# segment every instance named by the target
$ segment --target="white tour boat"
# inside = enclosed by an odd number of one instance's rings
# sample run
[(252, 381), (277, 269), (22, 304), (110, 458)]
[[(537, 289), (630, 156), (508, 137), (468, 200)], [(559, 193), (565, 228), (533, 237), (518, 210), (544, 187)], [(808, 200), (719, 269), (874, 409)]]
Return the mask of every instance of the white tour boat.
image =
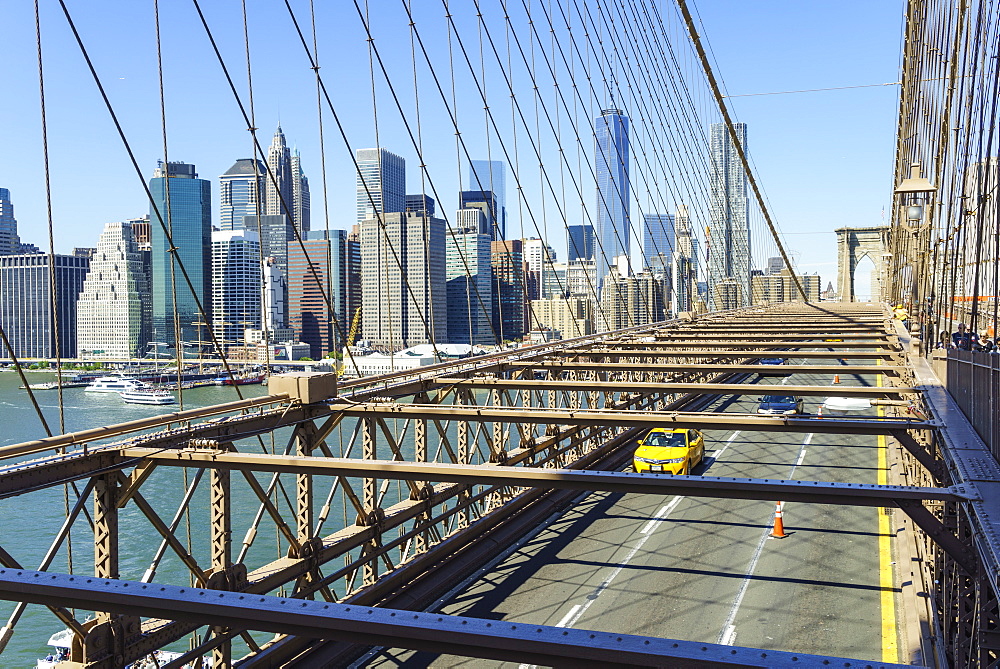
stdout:
[(94, 392), (121, 393), (127, 391), (143, 389), (149, 389), (148, 385), (140, 381), (120, 376), (104, 376), (96, 379), (89, 385), (85, 389), (85, 391)]
[[(55, 669), (62, 662), (69, 661), (74, 632), (68, 628), (51, 636), (47, 644), (54, 649), (45, 658), (37, 660), (36, 669)], [(184, 655), (180, 652), (158, 650), (128, 666), (131, 669), (154, 669), (178, 659)], [(193, 662), (183, 665), (187, 669), (194, 667)]]
[(167, 405), (176, 403), (176, 398), (169, 392), (164, 390), (145, 387), (124, 391), (119, 394), (125, 403), (156, 405)]

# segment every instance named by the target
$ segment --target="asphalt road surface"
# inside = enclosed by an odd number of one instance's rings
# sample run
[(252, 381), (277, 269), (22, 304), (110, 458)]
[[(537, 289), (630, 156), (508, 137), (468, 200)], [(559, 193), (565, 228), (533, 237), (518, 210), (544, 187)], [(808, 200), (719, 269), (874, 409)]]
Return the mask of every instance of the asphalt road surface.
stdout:
[[(882, 509), (797, 503), (783, 505), (786, 539), (770, 538), (776, 504), (769, 502), (672, 496), (597, 493), (588, 495), (439, 610), (449, 614), (880, 661), (896, 661), (895, 593), (888, 540), (889, 518)], [(706, 461), (694, 473), (721, 476), (875, 483), (885, 483), (884, 452), (877, 437), (706, 430)], [(363, 666), (388, 667), (516, 666), (491, 661), (385, 649), (365, 661)], [(798, 384), (829, 385), (836, 367), (834, 360), (829, 374), (806, 374), (789, 377), (752, 377), (748, 380), (763, 385)], [(755, 412), (757, 396), (721, 397), (713, 409), (728, 412)], [(875, 376), (840, 376), (842, 385), (875, 385)], [(805, 398), (805, 413), (814, 413), (823, 398)]]

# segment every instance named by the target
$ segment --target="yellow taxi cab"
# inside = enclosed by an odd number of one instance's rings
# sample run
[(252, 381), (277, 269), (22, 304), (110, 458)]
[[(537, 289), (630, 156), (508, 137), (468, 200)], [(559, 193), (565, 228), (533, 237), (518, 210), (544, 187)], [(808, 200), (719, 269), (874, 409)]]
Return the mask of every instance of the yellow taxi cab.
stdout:
[(843, 338), (832, 337), (824, 338), (824, 342), (844, 342)]
[(704, 441), (700, 430), (678, 428), (674, 429), (654, 428), (639, 440), (632, 464), (636, 472), (647, 472), (689, 475), (693, 468), (701, 462), (704, 456)]

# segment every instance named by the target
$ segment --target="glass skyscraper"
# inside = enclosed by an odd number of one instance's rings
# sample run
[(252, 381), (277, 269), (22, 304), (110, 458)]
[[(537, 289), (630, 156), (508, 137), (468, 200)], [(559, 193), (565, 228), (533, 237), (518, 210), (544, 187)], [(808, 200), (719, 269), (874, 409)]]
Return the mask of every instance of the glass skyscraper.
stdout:
[(356, 156), (359, 171), (356, 188), (357, 200), (356, 215), (358, 223), (371, 219), (375, 219), (377, 214), (405, 211), (406, 203), (405, 180), (405, 162), (403, 158), (382, 148), (357, 149)]
[(501, 208), (496, 194), (491, 191), (460, 191), (459, 208), (463, 210), (470, 209), (479, 209), (482, 213), (481, 228), (478, 232), (488, 235), (492, 241), (502, 239), (501, 218)]
[[(193, 164), (161, 161), (149, 183), (153, 199), (150, 215), (151, 222), (152, 310), (153, 341), (171, 346), (175, 344), (175, 310), (179, 327), (181, 341), (193, 343), (206, 338), (205, 318), (210, 315), (211, 279), (211, 190), (209, 181), (199, 179)], [(175, 251), (171, 253), (164, 226), (170, 233)], [(191, 281), (193, 292), (184, 279), (181, 263)], [(199, 300), (206, 314), (200, 314), (197, 304)]]
[(11, 201), (9, 188), (0, 188), (0, 255), (8, 255), (20, 253), (20, 247), (19, 238), (17, 232), (17, 224), (13, 212), (13, 206)]
[(458, 210), (456, 215), (457, 227), (447, 234), (446, 262), (448, 334), (450, 343), (487, 344), (497, 343), (492, 327), (493, 298), (491, 260), (491, 237), (481, 232), (480, 219), (484, 216), (478, 209)]
[[(490, 223), (493, 227), (489, 233), (493, 240), (506, 239), (506, 231), (507, 215), (506, 210), (505, 165), (503, 161), (489, 160), (471, 160), (469, 167), (469, 191), (488, 191), (494, 194), (496, 210), (494, 214), (485, 214), (491, 218)], [(460, 208), (466, 208), (466, 204), (460, 203)]]
[[(348, 234), (345, 230), (319, 230), (309, 232), (301, 247), (297, 244), (290, 244), (288, 261), (289, 273), (289, 327), (293, 328), (298, 341), (310, 344), (310, 356), (317, 360), (328, 354), (339, 350), (349, 333), (353, 316), (349, 311), (350, 266)], [(329, 297), (331, 304), (327, 304), (324, 293)]]
[[(750, 305), (750, 246), (748, 216), (747, 177), (738, 153), (725, 124), (719, 123), (711, 125), (710, 202), (711, 219), (709, 224), (707, 265), (709, 305), (712, 310)], [(734, 123), (736, 133), (742, 147), (746, 148), (747, 128), (746, 123)]]
[(56, 310), (51, 303), (50, 255), (40, 253), (25, 254), (0, 256), (0, 323), (18, 357), (52, 358), (56, 356), (56, 331), (59, 335), (59, 352), (62, 357), (76, 357), (77, 302), (91, 262), (87, 257), (64, 255), (53, 255), (54, 265)]
[(671, 214), (645, 214), (643, 230), (643, 268), (664, 269), (670, 265), (672, 255), (676, 249), (675, 217)]
[(596, 213), (594, 229), (597, 279), (599, 285), (618, 256), (628, 256), (630, 249), (630, 218), (629, 214), (630, 194), (629, 169), (629, 119), (620, 109), (604, 109), (595, 121), (597, 194)]
[(212, 320), (214, 333), (224, 348), (244, 345), (244, 330), (261, 328), (261, 283), (262, 279), (260, 245), (257, 232), (250, 230), (224, 230), (212, 232)]
[(594, 257), (594, 229), (592, 225), (587, 224), (583, 225), (573, 225), (567, 226), (567, 260), (571, 262), (578, 260), (592, 260)]
[(220, 205), (220, 226), (222, 230), (237, 230), (245, 228), (243, 217), (266, 214), (266, 206), (263, 200), (264, 182), (267, 177), (266, 167), (257, 159), (239, 159), (232, 167), (219, 177)]

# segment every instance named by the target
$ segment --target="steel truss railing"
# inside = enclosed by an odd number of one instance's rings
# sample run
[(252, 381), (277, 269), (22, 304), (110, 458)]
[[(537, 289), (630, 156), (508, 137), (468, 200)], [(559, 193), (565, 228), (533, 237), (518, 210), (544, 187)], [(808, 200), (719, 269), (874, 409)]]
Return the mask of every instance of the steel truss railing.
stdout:
[[(763, 431), (889, 435), (926, 470), (941, 473), (929, 438), (941, 425), (911, 414), (876, 420), (841, 420), (703, 413), (715, 395), (747, 392), (738, 382), (755, 360), (810, 342), (743, 338), (718, 351), (702, 349), (698, 340), (668, 354), (653, 343), (639, 347), (642, 337), (682, 338), (713, 327), (747, 334), (808, 315), (814, 326), (848, 341), (859, 327), (867, 329), (865, 351), (840, 355), (884, 359), (896, 385), (879, 389), (845, 388), (841, 394), (883, 397), (890, 410), (919, 400), (896, 332), (886, 331), (882, 312), (844, 311), (839, 314), (805, 308), (716, 315), (693, 324), (675, 322), (548, 345), (341, 385), (335, 398), (309, 405), (278, 395), (0, 449), (0, 457), (21, 457), (70, 446), (68, 452), (0, 468), (0, 497), (22, 494), (71, 480), (88, 479), (94, 489), (95, 586), (119, 593), (119, 511), (131, 501), (162, 541), (156, 560), (167, 554), (184, 565), (199, 591), (231, 591), (266, 598), (273, 593), (359, 605), (419, 610), (498, 551), (504, 536), (514, 536), (585, 489), (898, 507), (922, 528), (959, 572), (976, 572), (979, 557), (936, 509), (968, 505), (970, 492), (931, 477), (929, 485), (907, 487), (698, 477), (671, 479), (617, 472), (631, 453), (623, 447), (643, 429), (667, 423), (690, 427), (728, 425)], [(109, 604), (114, 596), (99, 600), (108, 611), (81, 625), (73, 658), (92, 668), (133, 661), (212, 622), (188, 657), (212, 653), (216, 663), (232, 661), (231, 641), (242, 635), (251, 652), (244, 663), (252, 667), (255, 657), (290, 657), (311, 646), (305, 635), (287, 636), (260, 649), (244, 629), (282, 631), (218, 611), (220, 616), (183, 615)], [(206, 556), (193, 556), (176, 529), (193, 496), (196, 480), (169, 523), (142, 490), (154, 472), (185, 466), (208, 480), (210, 542)], [(246, 485), (259, 510), (241, 545), (233, 542), (233, 481)], [(259, 528), (271, 523), (288, 553), (264, 564), (245, 564)], [(288, 437), (283, 452), (251, 453), (244, 446), (252, 436), (280, 432)], [(276, 497), (280, 472), (295, 477), (294, 495), (283, 506)], [(327, 657), (348, 658), (359, 646), (342, 641), (324, 649)], [(49, 594), (15, 594), (13, 581), (0, 586), (4, 596), (48, 603)], [(325, 532), (337, 499), (350, 518), (343, 526)], [(338, 430), (348, 443), (347, 457), (335, 457), (330, 438)], [(402, 635), (373, 642), (423, 648)], [(4, 568), (22, 570), (14, 556), (0, 552)], [(829, 388), (791, 387), (801, 394), (827, 394)], [(144, 623), (120, 614), (154, 616)], [(333, 479), (325, 497), (318, 484)], [(154, 563), (143, 580), (152, 580), (158, 566)], [(562, 653), (556, 643), (540, 652)], [(395, 495), (392, 480), (405, 487)], [(270, 472), (270, 481), (253, 472)]]

